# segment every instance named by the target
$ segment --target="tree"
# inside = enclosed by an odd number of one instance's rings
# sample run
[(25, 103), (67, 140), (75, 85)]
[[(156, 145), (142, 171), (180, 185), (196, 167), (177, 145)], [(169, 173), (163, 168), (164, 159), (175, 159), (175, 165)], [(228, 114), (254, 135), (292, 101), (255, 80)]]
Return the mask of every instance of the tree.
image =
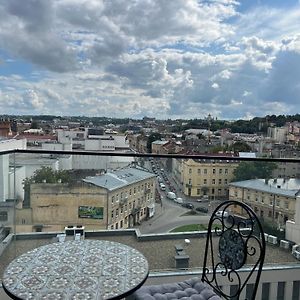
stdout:
[(24, 190), (24, 207), (30, 207), (30, 185), (33, 183), (41, 183), (45, 182), (50, 183), (59, 183), (57, 182), (65, 183), (69, 183), (71, 182), (73, 178), (71, 174), (68, 171), (64, 170), (53, 170), (52, 168), (44, 166), (34, 172), (33, 176), (25, 178), (23, 182)]
[(233, 144), (230, 148), (230, 150), (234, 151), (235, 152), (250, 152), (251, 150), (251, 148), (246, 142), (242, 141), (237, 141), (237, 142)]
[(249, 161), (245, 162), (241, 162), (238, 167), (234, 170), (234, 181), (248, 180), (251, 179), (260, 178), (264, 179), (266, 178), (270, 178), (273, 170), (277, 168), (277, 164), (273, 162), (268, 162), (258, 161), (252, 162)]
[(152, 146), (151, 148), (152, 142), (153, 142), (157, 140), (161, 140), (161, 134), (159, 133), (153, 133), (149, 135), (147, 142), (147, 149), (148, 153), (151, 153), (151, 150)]

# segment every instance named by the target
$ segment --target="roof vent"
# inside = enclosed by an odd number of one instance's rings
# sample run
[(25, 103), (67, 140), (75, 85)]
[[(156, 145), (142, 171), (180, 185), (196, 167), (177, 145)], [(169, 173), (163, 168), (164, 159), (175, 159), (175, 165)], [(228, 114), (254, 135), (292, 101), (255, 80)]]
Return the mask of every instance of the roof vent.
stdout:
[(280, 185), (276, 185), (278, 186), (276, 187), (280, 189), (282, 187)]

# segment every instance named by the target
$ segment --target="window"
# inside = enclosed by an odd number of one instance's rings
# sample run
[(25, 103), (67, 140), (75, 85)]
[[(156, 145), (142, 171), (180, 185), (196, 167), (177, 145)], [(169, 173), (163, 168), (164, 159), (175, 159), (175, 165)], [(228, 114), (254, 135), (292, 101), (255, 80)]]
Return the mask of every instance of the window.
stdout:
[(215, 194), (215, 190), (216, 189), (212, 188), (212, 194)]
[(114, 211), (112, 210), (111, 214), (111, 218), (115, 217), (114, 216)]
[(112, 204), (114, 204), (114, 196), (112, 196)]
[(224, 184), (228, 184), (228, 179), (224, 179)]
[(287, 201), (285, 201), (285, 209), (289, 209), (289, 202)]
[(223, 169), (219, 169), (219, 174), (222, 174)]
[(276, 199), (276, 206), (280, 207), (280, 200), (278, 199)]
[(228, 169), (225, 169), (225, 174), (228, 174)]
[(119, 211), (120, 210), (116, 209), (116, 217), (118, 217), (119, 213)]
[(136, 188), (134, 186), (134, 195), (136, 192)]
[(204, 174), (207, 174), (207, 169), (204, 169)]
[(204, 179), (203, 182), (205, 184), (207, 184), (207, 179)]
[(212, 179), (212, 184), (215, 184), (215, 179)]
[(129, 195), (132, 195), (132, 189), (129, 190)]
[(198, 173), (200, 176), (201, 172), (201, 169), (198, 169)]
[(270, 199), (269, 202), (270, 205), (273, 206), (273, 199)]
[(192, 169), (190, 167), (189, 172), (189, 174), (192, 174)]
[(212, 170), (214, 175), (216, 173), (216, 169), (215, 169)]
[(200, 195), (201, 191), (200, 189), (197, 189), (197, 195)]
[(116, 197), (116, 202), (120, 201), (119, 200), (119, 194), (117, 194)]
[(123, 220), (121, 220), (120, 223), (120, 228), (123, 228)]
[(192, 180), (190, 178), (188, 181), (189, 186), (190, 185), (192, 184)]
[(222, 179), (219, 179), (219, 184), (222, 184)]
[(8, 215), (7, 211), (1, 211), (0, 214), (0, 221), (7, 221), (8, 219)]

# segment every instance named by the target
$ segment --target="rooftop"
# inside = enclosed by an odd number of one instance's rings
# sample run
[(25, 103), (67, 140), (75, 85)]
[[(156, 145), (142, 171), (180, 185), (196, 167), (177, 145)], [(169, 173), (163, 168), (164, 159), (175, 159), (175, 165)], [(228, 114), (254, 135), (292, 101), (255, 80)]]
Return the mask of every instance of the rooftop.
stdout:
[(236, 182), (233, 182), (229, 184), (230, 186), (239, 187), (258, 190), (259, 191), (276, 194), (278, 195), (294, 197), (300, 189), (300, 179), (295, 179), (293, 178), (289, 179), (280, 178), (276, 179), (269, 179), (266, 183), (265, 179), (255, 179)]
[[(132, 247), (142, 252), (147, 259), (149, 264), (150, 272), (165, 271), (176, 271), (174, 258), (175, 254), (175, 245), (180, 244), (184, 246), (186, 252), (189, 257), (189, 268), (192, 270), (200, 270), (202, 266), (204, 256), (206, 236), (206, 232), (181, 233), (140, 235), (139, 230), (113, 230), (109, 231), (102, 231), (86, 232), (86, 238), (91, 239), (100, 239), (119, 242)], [(30, 234), (21, 234), (11, 241), (1, 255), (0, 264), (0, 272), (2, 277), (3, 272), (6, 267), (15, 257), (35, 248), (47, 244), (57, 242), (56, 233), (34, 233)], [(264, 266), (269, 265), (294, 265), (296, 264), (300, 266), (300, 262), (292, 256), (291, 252), (283, 249), (277, 246), (267, 245), (265, 261)], [(188, 246), (184, 244), (187, 237), (190, 241)]]
[(110, 173), (107, 173), (103, 175), (91, 177), (87, 177), (84, 181), (85, 182), (90, 183), (99, 187), (105, 188), (109, 190), (114, 190), (142, 180), (153, 178), (156, 176), (152, 173), (148, 172), (147, 171), (135, 168), (123, 168)]

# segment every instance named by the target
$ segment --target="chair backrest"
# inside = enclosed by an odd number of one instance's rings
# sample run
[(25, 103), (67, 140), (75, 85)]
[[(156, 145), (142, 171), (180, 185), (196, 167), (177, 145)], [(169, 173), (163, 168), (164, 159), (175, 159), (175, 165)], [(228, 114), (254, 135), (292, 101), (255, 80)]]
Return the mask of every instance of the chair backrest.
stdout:
[[(247, 205), (241, 202), (235, 201), (225, 201), (220, 204), (212, 214), (209, 222), (206, 243), (203, 267), (202, 280), (212, 286), (216, 293), (226, 299), (240, 299), (241, 294), (246, 295), (246, 290), (247, 282), (251, 289), (247, 288), (247, 294), (251, 295), (242, 299), (255, 299), (261, 273), (265, 256), (265, 249), (266, 247), (264, 233), (261, 224), (253, 210)], [(238, 270), (242, 268), (247, 263), (247, 271), (242, 274)], [(221, 287), (229, 285), (233, 288), (227, 289)]]

